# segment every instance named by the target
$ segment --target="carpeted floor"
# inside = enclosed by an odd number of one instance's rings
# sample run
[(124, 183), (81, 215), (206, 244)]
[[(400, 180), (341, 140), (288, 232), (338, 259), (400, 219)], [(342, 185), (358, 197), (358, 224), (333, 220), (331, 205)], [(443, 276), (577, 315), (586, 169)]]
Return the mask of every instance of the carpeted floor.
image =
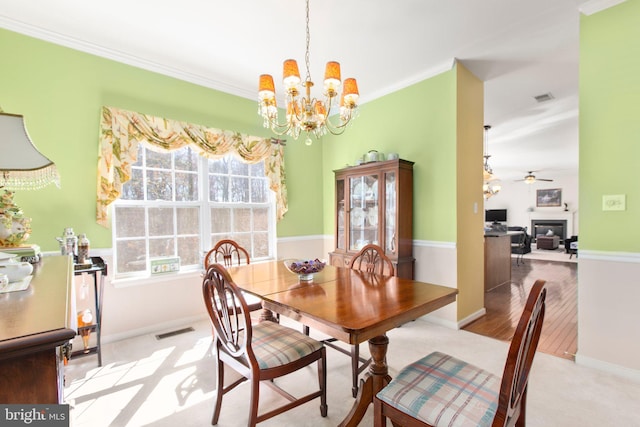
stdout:
[[(209, 426), (211, 421), (214, 381), (212, 365), (210, 328), (207, 321), (193, 323), (194, 331), (159, 340), (152, 334), (103, 345), (103, 367), (98, 369), (96, 357), (88, 357), (72, 360), (66, 370), (66, 400), (72, 407), (71, 413), (72, 427), (135, 426)], [(538, 352), (534, 361), (528, 396), (527, 427), (640, 426), (640, 383), (577, 365), (573, 362)], [(403, 366), (435, 350), (444, 351), (501, 375), (509, 344), (468, 332), (452, 330), (420, 319), (389, 332), (390, 345), (387, 358), (392, 376)], [(348, 412), (353, 402), (350, 390), (350, 358), (328, 348), (328, 396), (329, 414), (326, 419), (320, 416), (318, 399), (260, 424), (264, 426), (336, 426)], [(219, 426), (246, 426), (249, 391), (246, 383), (225, 396)], [(295, 391), (316, 380), (315, 367), (304, 369), (281, 383)], [(265, 386), (261, 391), (261, 408), (266, 407), (279, 397)], [(373, 423), (370, 409), (361, 425), (370, 427)], [(284, 323), (298, 329), (301, 325), (284, 318)], [(367, 352), (367, 345), (362, 345), (362, 352)]]

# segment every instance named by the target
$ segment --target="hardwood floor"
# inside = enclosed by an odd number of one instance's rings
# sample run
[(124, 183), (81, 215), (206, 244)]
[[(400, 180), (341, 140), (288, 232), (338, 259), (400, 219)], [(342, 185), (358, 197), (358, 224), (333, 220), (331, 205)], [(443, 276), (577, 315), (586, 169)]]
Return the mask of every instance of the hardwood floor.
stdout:
[(505, 341), (511, 340), (531, 287), (536, 279), (544, 279), (547, 283), (547, 294), (545, 318), (539, 344), (538, 351), (573, 360), (577, 349), (577, 263), (525, 259), (525, 263), (517, 266), (513, 258), (511, 283), (502, 285), (485, 294), (486, 315), (463, 328), (468, 331)]

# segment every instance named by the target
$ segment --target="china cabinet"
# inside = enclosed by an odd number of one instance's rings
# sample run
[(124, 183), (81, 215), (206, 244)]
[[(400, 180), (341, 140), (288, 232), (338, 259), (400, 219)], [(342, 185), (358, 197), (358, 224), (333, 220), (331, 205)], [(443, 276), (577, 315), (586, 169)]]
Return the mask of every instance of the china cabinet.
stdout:
[(392, 260), (397, 277), (413, 278), (414, 270), (412, 223), (413, 203), (413, 162), (399, 159), (385, 161), (373, 162), (334, 171), (336, 203), (335, 216), (335, 250), (329, 254), (331, 264), (337, 266), (348, 266), (352, 256), (367, 244), (372, 243), (378, 245), (384, 249), (387, 256)]

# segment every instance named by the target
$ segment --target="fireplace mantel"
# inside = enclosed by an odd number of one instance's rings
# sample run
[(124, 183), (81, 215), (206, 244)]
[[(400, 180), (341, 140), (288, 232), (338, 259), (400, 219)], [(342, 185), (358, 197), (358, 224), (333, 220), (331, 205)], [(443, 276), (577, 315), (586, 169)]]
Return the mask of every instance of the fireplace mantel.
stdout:
[(569, 237), (576, 234), (574, 228), (574, 212), (570, 211), (534, 211), (529, 213), (529, 220), (567, 220), (567, 227), (565, 232), (568, 238)]

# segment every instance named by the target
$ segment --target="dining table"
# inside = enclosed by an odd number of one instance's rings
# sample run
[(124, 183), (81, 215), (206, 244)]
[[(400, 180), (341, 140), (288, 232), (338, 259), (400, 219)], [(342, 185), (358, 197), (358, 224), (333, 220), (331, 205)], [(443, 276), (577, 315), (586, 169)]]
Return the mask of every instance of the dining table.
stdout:
[(458, 291), (454, 288), (393, 276), (386, 276), (330, 265), (314, 275), (311, 281), (300, 281), (298, 275), (290, 272), (282, 261), (268, 261), (227, 268), (235, 284), (244, 291), (261, 298), (263, 306), (260, 321), (277, 321), (273, 313), (285, 316), (347, 344), (358, 344), (368, 341), (372, 361), (367, 372), (361, 380), (354, 405), (339, 426), (357, 426), (362, 419), (377, 392), (387, 385), (391, 379), (388, 370), (386, 355), (389, 342), (386, 332), (456, 301)]

